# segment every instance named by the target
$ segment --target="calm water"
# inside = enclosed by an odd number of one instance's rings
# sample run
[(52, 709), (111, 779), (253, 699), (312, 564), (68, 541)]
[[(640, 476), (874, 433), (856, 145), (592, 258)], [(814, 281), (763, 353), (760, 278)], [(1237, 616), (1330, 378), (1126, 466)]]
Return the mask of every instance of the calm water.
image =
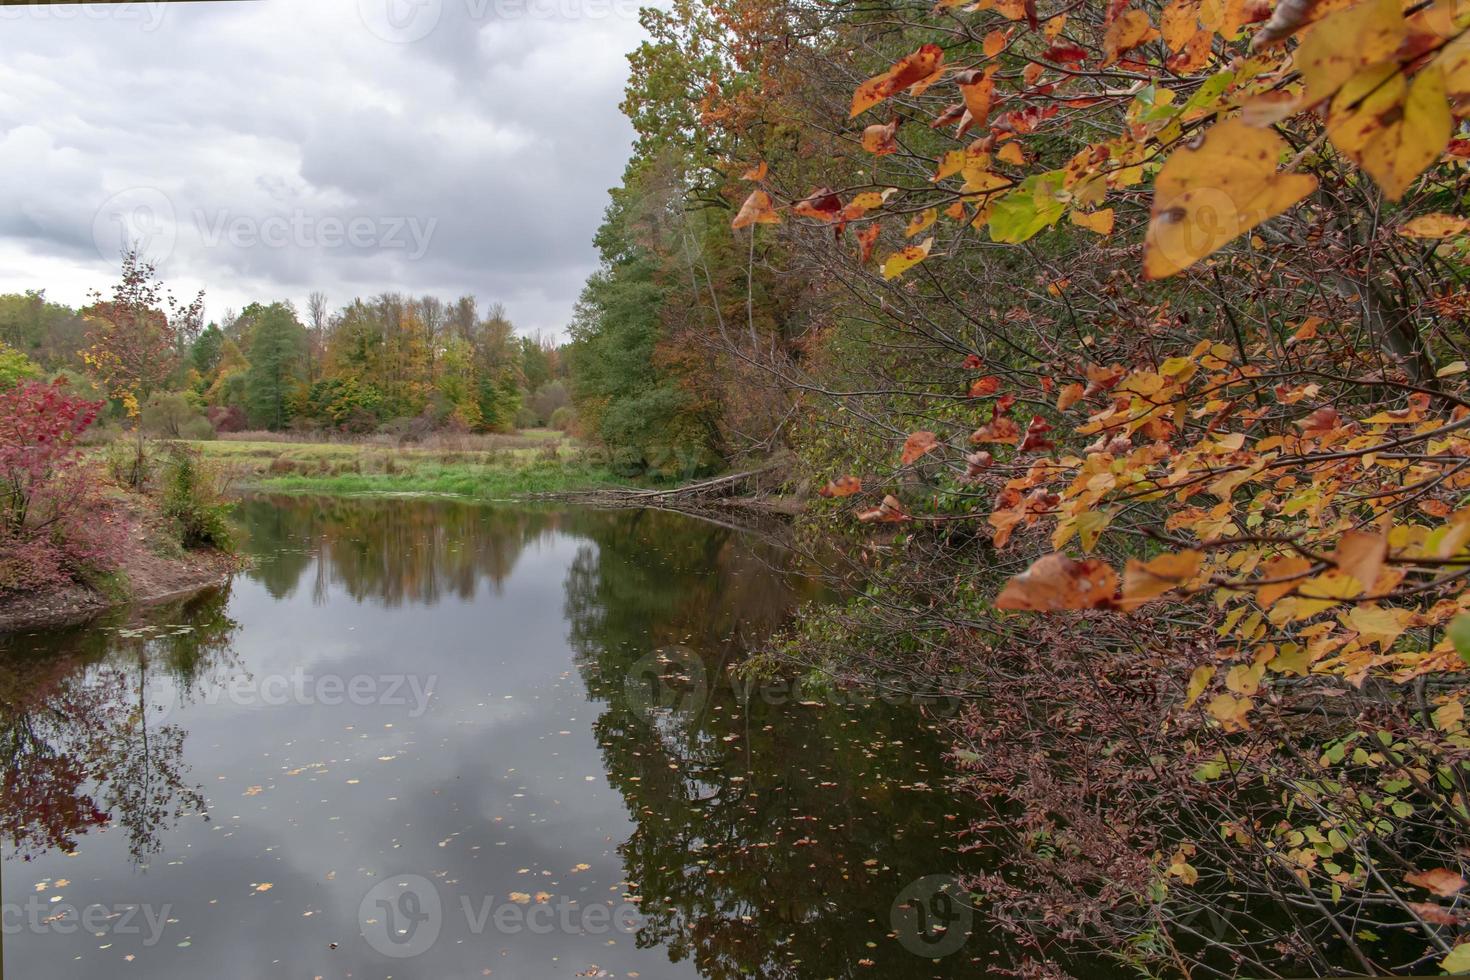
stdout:
[(777, 547), (726, 529), (656, 512), (530, 511), (417, 500), (249, 499), (237, 510), (242, 543), (256, 563), (225, 590), (129, 618), (0, 642), (4, 967), (10, 978), (231, 977), (421, 978), (974, 976), (1000, 954), (984, 934), (969, 935), (944, 876), (974, 867), (950, 836), (963, 811), (943, 793), (943, 743), (925, 710), (815, 689), (743, 688), (726, 671), (818, 594)]

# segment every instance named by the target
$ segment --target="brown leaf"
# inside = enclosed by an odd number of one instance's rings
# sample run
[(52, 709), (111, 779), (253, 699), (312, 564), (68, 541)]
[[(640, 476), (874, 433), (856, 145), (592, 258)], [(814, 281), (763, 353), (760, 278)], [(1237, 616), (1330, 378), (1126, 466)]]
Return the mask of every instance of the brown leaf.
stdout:
[(1331, 557), (1337, 568), (1357, 580), (1364, 592), (1372, 589), (1383, 566), (1386, 555), (1387, 541), (1383, 533), (1355, 530), (1344, 533)]
[(901, 461), (903, 465), (909, 465), (939, 446), (939, 443), (934, 433), (929, 431), (916, 431), (908, 436), (903, 447)]

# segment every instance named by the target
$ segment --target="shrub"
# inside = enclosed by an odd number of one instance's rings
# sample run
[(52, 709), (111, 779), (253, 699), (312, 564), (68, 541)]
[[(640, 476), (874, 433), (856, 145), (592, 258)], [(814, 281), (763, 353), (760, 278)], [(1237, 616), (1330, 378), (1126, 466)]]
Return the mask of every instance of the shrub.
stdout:
[(153, 434), (175, 439), (208, 439), (214, 435), (214, 427), (185, 394), (177, 392), (159, 392), (151, 395), (141, 410), (141, 419), (145, 430)]
[(95, 419), (101, 403), (75, 398), (64, 386), (27, 381), (0, 393), (0, 592), (32, 589), (58, 584), (91, 571), (104, 571), (114, 566), (125, 541), (126, 526), (114, 521), (96, 494), (96, 480), (82, 460), (78, 440)]
[(243, 409), (237, 405), (228, 406), (214, 406), (208, 409), (206, 414), (209, 422), (216, 433), (232, 433), (245, 431), (248, 424), (247, 418)]
[(175, 526), (181, 544), (187, 548), (210, 547), (230, 551), (233, 542), (226, 518), (228, 505), (223, 503), (217, 475), (203, 463), (198, 452), (187, 446), (176, 445), (171, 447), (164, 466), (162, 512)]
[(575, 410), (569, 405), (563, 405), (555, 410), (551, 415), (549, 421), (550, 427), (561, 432), (570, 432), (575, 424), (576, 418)]

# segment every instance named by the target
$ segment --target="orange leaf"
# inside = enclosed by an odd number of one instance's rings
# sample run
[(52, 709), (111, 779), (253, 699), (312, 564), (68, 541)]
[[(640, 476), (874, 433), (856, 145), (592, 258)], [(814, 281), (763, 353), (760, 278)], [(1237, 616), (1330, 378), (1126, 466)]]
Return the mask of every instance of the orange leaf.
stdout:
[(887, 124), (874, 124), (865, 128), (861, 142), (864, 150), (876, 156), (890, 155), (898, 152), (898, 146), (894, 138), (899, 122), (895, 120)]
[(934, 433), (929, 431), (918, 431), (909, 435), (904, 444), (901, 459), (902, 465), (909, 465), (924, 455), (938, 447), (939, 443)]
[(1103, 45), (1106, 56), (1103, 67), (1113, 64), (1125, 53), (1159, 36), (1158, 32), (1154, 30), (1145, 11), (1134, 9), (1126, 12), (1112, 22), (1105, 33)]
[(748, 169), (744, 172), (741, 179), (748, 181), (760, 181), (764, 179), (768, 172), (768, 167), (766, 162), (762, 161), (759, 164)]
[(1313, 562), (1303, 557), (1283, 556), (1269, 559), (1260, 566), (1264, 579), (1271, 580), (1269, 584), (1262, 585), (1257, 588), (1257, 601), (1263, 608), (1271, 605), (1294, 589), (1313, 566)]
[(760, 223), (780, 223), (781, 217), (773, 208), (771, 199), (767, 193), (761, 190), (755, 190), (746, 199), (732, 223), (732, 229), (738, 229)]
[(971, 384), (969, 390), (969, 397), (974, 398), (986, 397), (993, 394), (999, 389), (1000, 379), (995, 376), (985, 376), (974, 380)]
[(1058, 411), (1064, 411), (1082, 399), (1084, 392), (1083, 386), (1079, 383), (1072, 383), (1065, 386), (1060, 390), (1057, 405)]
[(1452, 897), (1467, 886), (1465, 879), (1456, 872), (1443, 867), (1410, 873), (1403, 879), (1408, 884), (1423, 888), (1441, 897), (1447, 898)]
[(943, 61), (943, 51), (937, 44), (925, 44), (916, 51), (900, 60), (886, 71), (865, 81), (855, 90), (850, 113), (851, 118), (893, 96), (903, 89), (928, 80), (938, 73)]
[(1171, 590), (1185, 586), (1197, 572), (1203, 557), (1201, 551), (1187, 550), (1177, 553), (1160, 555), (1146, 563), (1131, 559), (1127, 562), (1124, 573), (1123, 598), (1119, 608), (1130, 610)]
[(875, 221), (855, 232), (860, 244), (860, 262), (865, 264), (869, 261), (880, 232), (880, 225)]
[(1104, 608), (1112, 604), (1117, 585), (1117, 575), (1111, 567), (1096, 558), (1078, 562), (1058, 552), (1040, 558), (1025, 572), (1010, 579), (995, 602), (998, 609), (1047, 612), (1065, 610)]
[(1020, 441), (1021, 433), (1019, 427), (1015, 421), (1005, 416), (997, 416), (988, 424), (972, 433), (970, 439), (971, 443), (978, 444), (990, 442), (1015, 444)]
[(910, 519), (909, 515), (905, 512), (900, 501), (890, 495), (886, 495), (878, 508), (858, 512), (856, 516), (859, 521), (865, 523), (900, 523)]
[(860, 492), (862, 488), (862, 482), (859, 478), (849, 475), (844, 475), (828, 483), (818, 491), (819, 496), (826, 498), (840, 498), (852, 496)]
[(806, 197), (792, 206), (795, 214), (827, 222), (835, 221), (842, 210), (842, 203), (839, 197), (826, 187), (815, 189)]

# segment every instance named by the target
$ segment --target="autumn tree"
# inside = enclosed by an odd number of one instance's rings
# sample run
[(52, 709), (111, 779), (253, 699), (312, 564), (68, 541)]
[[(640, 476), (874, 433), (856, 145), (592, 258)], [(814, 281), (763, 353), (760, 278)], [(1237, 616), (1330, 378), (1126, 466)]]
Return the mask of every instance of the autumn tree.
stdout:
[(89, 326), (84, 361), (113, 398), (121, 402), (128, 417), (133, 418), (137, 435), (135, 461), (131, 471), (131, 483), (136, 487), (142, 482), (144, 457), (142, 425), (138, 423), (142, 401), (168, 380), (177, 366), (187, 338), (196, 335), (204, 304), (202, 290), (189, 304), (180, 303), (166, 291), (154, 265), (143, 260), (135, 248), (123, 252), (120, 279), (108, 297), (94, 290), (91, 305), (81, 312)]

